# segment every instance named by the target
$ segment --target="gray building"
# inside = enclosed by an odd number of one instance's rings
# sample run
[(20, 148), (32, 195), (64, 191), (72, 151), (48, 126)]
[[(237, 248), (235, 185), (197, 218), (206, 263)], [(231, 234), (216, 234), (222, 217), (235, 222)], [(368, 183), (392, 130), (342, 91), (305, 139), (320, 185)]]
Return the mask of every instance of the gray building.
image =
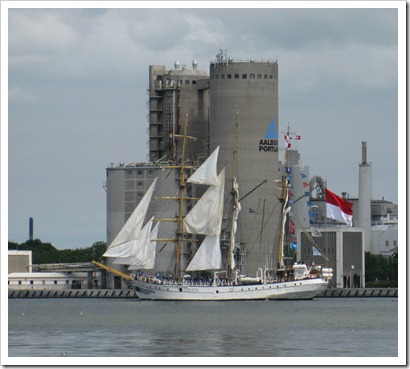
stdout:
[[(279, 221), (280, 206), (276, 197), (277, 187), (274, 181), (279, 178), (278, 165), (278, 65), (276, 61), (239, 60), (229, 57), (222, 49), (210, 65), (210, 142), (211, 150), (220, 145), (219, 171), (225, 166), (227, 170), (226, 183), (227, 192), (231, 187), (232, 165), (235, 137), (235, 128), (237, 113), (239, 122), (237, 153), (237, 174), (242, 207), (238, 224), (238, 241), (236, 247), (238, 262), (243, 273), (254, 275), (259, 267), (271, 262), (277, 256), (266, 258), (267, 254), (272, 253), (272, 246), (278, 238), (277, 232)], [(250, 193), (255, 187), (264, 182), (256, 191)]]
[(193, 160), (197, 160), (198, 156), (208, 156), (209, 152), (208, 101), (208, 86), (209, 78), (206, 72), (199, 70), (195, 59), (190, 69), (176, 61), (173, 70), (167, 70), (165, 66), (153, 65), (149, 66), (149, 98), (148, 105), (149, 113), (148, 117), (149, 125), (149, 162), (175, 160), (178, 156), (178, 152), (181, 148), (180, 140), (173, 135), (182, 133), (187, 114), (189, 118), (187, 134), (197, 138), (195, 142), (188, 142), (188, 156)]
[[(335, 227), (330, 226), (320, 229), (321, 237), (310, 237), (304, 233), (298, 231), (298, 243), (300, 247), (298, 254), (299, 260), (320, 265), (327, 265), (333, 269), (333, 277), (330, 283), (331, 286), (341, 288), (357, 288), (365, 286), (365, 263), (364, 234), (362, 229), (342, 226), (343, 227)], [(321, 255), (314, 255), (313, 245), (319, 251)], [(315, 241), (312, 246), (311, 238)]]

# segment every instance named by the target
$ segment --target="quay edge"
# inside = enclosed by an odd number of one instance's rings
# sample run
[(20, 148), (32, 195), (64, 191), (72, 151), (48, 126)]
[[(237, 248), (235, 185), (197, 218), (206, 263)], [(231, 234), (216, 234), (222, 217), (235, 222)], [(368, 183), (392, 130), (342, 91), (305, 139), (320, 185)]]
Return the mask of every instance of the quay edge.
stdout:
[[(136, 292), (131, 289), (80, 289), (76, 290), (72, 289), (58, 290), (53, 290), (17, 289), (13, 290), (9, 288), (8, 293), (8, 298), (138, 298)], [(334, 288), (325, 290), (323, 294), (316, 297), (319, 298), (324, 297), (337, 298), (357, 298), (364, 297), (369, 298), (382, 297), (398, 297), (398, 288)]]

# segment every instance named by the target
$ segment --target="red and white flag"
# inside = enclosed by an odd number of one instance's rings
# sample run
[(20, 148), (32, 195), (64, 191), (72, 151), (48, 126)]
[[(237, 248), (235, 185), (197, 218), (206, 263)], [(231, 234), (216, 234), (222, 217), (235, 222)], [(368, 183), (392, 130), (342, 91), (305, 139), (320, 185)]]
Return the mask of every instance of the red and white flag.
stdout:
[(347, 224), (350, 226), (353, 226), (352, 220), (353, 214), (352, 208), (353, 204), (350, 202), (338, 196), (332, 192), (327, 189), (325, 190), (326, 198), (326, 213), (328, 218), (334, 219)]
[(290, 235), (294, 235), (295, 233), (295, 224), (292, 222), (293, 221), (289, 219), (289, 233)]

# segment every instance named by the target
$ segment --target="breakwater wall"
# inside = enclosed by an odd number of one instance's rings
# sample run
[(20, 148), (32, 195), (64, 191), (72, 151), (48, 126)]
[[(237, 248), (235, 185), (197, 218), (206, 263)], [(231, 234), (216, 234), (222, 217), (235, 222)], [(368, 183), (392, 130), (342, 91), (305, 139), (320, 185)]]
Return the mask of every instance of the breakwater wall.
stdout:
[[(49, 290), (23, 290), (25, 289), (13, 290), (9, 289), (8, 294), (8, 298), (138, 298), (134, 290), (128, 289), (85, 289), (77, 290), (71, 289)], [(398, 297), (398, 288), (336, 288), (326, 290), (323, 294), (317, 297), (332, 297), (336, 298), (345, 297), (370, 297)]]

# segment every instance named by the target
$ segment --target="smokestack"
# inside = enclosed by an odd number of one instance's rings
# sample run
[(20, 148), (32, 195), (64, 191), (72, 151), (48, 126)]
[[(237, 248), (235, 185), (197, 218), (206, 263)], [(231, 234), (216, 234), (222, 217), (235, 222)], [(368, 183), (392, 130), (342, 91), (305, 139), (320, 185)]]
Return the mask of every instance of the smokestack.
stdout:
[(29, 240), (32, 241), (33, 241), (33, 219), (31, 216), (29, 219)]
[(371, 237), (371, 197), (372, 193), (371, 176), (371, 165), (367, 161), (367, 142), (363, 141), (362, 144), (362, 162), (359, 166), (359, 195), (357, 217), (357, 226), (363, 229), (364, 233), (364, 241), (365, 251), (375, 252), (372, 250)]
[(368, 165), (367, 160), (367, 143), (366, 141), (362, 141), (362, 165)]

